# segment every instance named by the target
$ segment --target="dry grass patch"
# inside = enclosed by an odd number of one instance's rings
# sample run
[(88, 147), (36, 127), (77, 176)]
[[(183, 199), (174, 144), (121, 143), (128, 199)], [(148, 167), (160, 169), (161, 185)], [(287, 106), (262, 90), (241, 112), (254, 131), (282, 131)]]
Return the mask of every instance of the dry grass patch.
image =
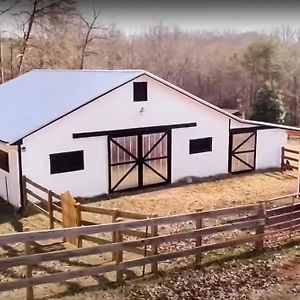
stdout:
[(100, 201), (94, 204), (105, 208), (113, 208), (140, 213), (146, 213), (162, 215), (170, 215), (186, 213), (194, 211), (198, 209), (208, 210), (218, 208), (240, 205), (249, 203), (253, 203), (259, 200), (264, 200), (278, 196), (296, 192), (296, 187), (297, 181), (292, 173), (269, 172), (263, 173), (256, 173), (240, 176), (230, 176), (228, 178), (190, 184), (153, 191), (146, 192), (142, 194), (132, 195), (126, 195), (107, 201)]
[[(148, 214), (169, 215), (191, 212), (200, 209), (207, 210), (217, 208), (251, 203), (277, 196), (295, 192), (297, 180), (291, 174), (278, 172), (266, 172), (264, 173), (254, 173), (242, 176), (229, 176), (229, 178), (170, 187), (154, 191), (149, 190), (142, 194), (130, 195), (125, 195), (106, 201), (100, 200), (92, 205), (108, 208), (118, 208), (122, 210)], [(141, 286), (141, 297), (145, 292), (146, 298), (135, 298), (135, 282), (128, 281), (128, 288), (111, 289), (112, 285), (109, 276), (97, 276), (76, 279), (65, 283), (44, 285), (33, 288), (38, 299), (106, 299), (147, 299), (147, 291), (144, 291), (144, 285)], [(0, 234), (19, 230), (24, 226), (30, 227), (31, 230), (49, 229), (49, 220), (41, 214), (31, 214), (18, 220), (8, 206), (4, 204), (0, 208)], [(106, 257), (91, 257), (86, 259), (69, 263), (63, 262), (52, 262), (43, 264), (44, 268), (49, 269), (53, 272), (69, 270), (71, 268), (98, 263), (108, 262)], [(0, 293), (0, 299), (24, 299), (24, 289), (13, 292)], [(235, 269), (233, 273), (227, 270), (222, 270), (216, 266), (216, 273), (219, 274), (215, 279), (231, 276), (234, 278), (239, 269)], [(94, 214), (90, 215), (91, 221), (101, 223), (110, 222), (109, 218)], [(195, 272), (186, 270), (188, 279), (196, 275), (203, 274), (199, 271)], [(163, 230), (173, 231), (184, 230), (180, 227), (169, 227)], [(1, 273), (0, 280), (8, 280), (8, 274)], [(161, 263), (161, 269), (168, 270), (168, 265)], [(149, 287), (153, 286), (153, 293), (156, 289), (155, 283), (149, 282)], [(23, 274), (25, 268), (21, 267), (16, 271)], [(185, 284), (185, 275), (183, 281), (179, 279), (180, 284)], [(168, 291), (168, 284), (163, 278), (161, 284), (166, 283)], [(173, 290), (171, 299), (176, 299)], [(176, 273), (174, 279), (183, 274)], [(246, 277), (246, 282), (251, 281), (250, 277)], [(4, 251), (0, 251), (0, 255), (4, 255)], [(267, 273), (270, 279), (272, 274)], [(192, 280), (191, 284), (198, 283)], [(174, 268), (174, 262), (170, 267)], [(168, 298), (155, 298), (159, 299), (170, 299)], [(145, 289), (149, 288), (147, 283)], [(43, 269), (37, 272), (44, 272)], [(232, 293), (226, 290), (225, 293)]]
[[(216, 179), (211, 181), (180, 185), (157, 190), (147, 190), (143, 193), (132, 195), (122, 195), (117, 198), (107, 200), (99, 199), (91, 205), (96, 206), (106, 208), (118, 208), (122, 210), (139, 213), (152, 214), (163, 216), (192, 212), (198, 209), (208, 210), (218, 208), (241, 205), (296, 192), (297, 180), (294, 173), (270, 172), (263, 173), (255, 173), (239, 176), (230, 176), (224, 179)], [(49, 220), (43, 215), (36, 213), (31, 213), (19, 220), (14, 215), (11, 209), (4, 203), (0, 204), (0, 234), (18, 231), (23, 227), (28, 227), (32, 230), (49, 229)], [(91, 214), (87, 214), (87, 218), (94, 222), (105, 223), (110, 222), (111, 218), (99, 215)]]

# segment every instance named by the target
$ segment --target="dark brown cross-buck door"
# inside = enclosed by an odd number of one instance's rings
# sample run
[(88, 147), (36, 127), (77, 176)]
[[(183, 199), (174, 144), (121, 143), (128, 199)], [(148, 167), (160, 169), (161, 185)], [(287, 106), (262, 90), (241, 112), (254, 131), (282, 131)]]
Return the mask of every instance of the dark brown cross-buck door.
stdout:
[(229, 159), (229, 172), (234, 173), (251, 171), (255, 170), (256, 162), (256, 148), (257, 132), (252, 130), (253, 131), (246, 131), (242, 130), (233, 130), (230, 132)]
[(142, 134), (136, 134), (124, 136), (108, 136), (109, 154), (109, 192), (111, 192), (127, 190), (170, 183), (171, 171), (170, 139), (171, 135), (169, 131), (161, 132)]

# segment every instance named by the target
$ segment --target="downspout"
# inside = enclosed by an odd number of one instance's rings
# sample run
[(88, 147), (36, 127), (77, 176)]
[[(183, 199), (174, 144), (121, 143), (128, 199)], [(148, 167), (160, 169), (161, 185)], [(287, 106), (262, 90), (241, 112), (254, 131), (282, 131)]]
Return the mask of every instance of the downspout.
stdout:
[(22, 176), (23, 178), (22, 165), (22, 151), (21, 147), (22, 145), (22, 141), (20, 141), (17, 145), (18, 152), (18, 156), (19, 174), (19, 179), (20, 195), (21, 211), (23, 212), (25, 208), (25, 201), (23, 193), (23, 183)]

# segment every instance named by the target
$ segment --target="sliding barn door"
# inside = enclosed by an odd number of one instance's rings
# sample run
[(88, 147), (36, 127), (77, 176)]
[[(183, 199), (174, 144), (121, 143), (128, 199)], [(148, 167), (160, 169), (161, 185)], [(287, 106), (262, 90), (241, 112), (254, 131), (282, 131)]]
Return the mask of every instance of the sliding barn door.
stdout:
[(246, 131), (241, 129), (241, 131), (235, 130), (230, 131), (229, 151), (229, 172), (233, 173), (244, 172), (249, 172), (255, 170), (256, 162), (256, 150), (257, 132), (252, 130)]
[(170, 182), (170, 177), (168, 173), (169, 168), (169, 161), (170, 155), (169, 151), (168, 142), (169, 136), (167, 132), (161, 133), (154, 133), (150, 134), (142, 135), (142, 170), (141, 168), (143, 186), (147, 186), (155, 184), (164, 183)]
[(143, 134), (139, 134), (124, 136), (108, 136), (109, 150), (109, 192), (121, 191), (146, 187), (170, 183), (171, 179), (170, 135), (172, 134), (168, 131), (166, 132), (162, 132)]
[(109, 137), (109, 145), (110, 159), (109, 173), (110, 177), (109, 180), (110, 186), (109, 188), (110, 192), (124, 190), (136, 187), (138, 186), (138, 138), (137, 134), (132, 136), (118, 137)]

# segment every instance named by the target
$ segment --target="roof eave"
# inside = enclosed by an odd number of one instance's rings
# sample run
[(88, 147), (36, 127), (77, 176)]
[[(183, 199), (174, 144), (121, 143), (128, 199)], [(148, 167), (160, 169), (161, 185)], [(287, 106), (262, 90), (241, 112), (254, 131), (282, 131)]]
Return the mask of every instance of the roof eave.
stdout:
[(300, 131), (300, 128), (296, 127), (289, 126), (272, 123), (256, 121), (249, 120), (238, 117), (220, 108), (219, 107), (204, 100), (169, 82), (147, 71), (144, 74), (176, 90), (202, 104), (238, 122), (245, 124), (256, 125), (260, 126), (260, 125), (283, 129), (296, 131)]
[(85, 103), (60, 116), (50, 121), (36, 129), (20, 137), (12, 142), (9, 143), (12, 145), (20, 145), (23, 143), (23, 139), (40, 130), (57, 121), (72, 113), (89, 104), (104, 96), (126, 84), (144, 75), (147, 72), (143, 71), (144, 72), (124, 82), (97, 96), (92, 99), (89, 100)]

